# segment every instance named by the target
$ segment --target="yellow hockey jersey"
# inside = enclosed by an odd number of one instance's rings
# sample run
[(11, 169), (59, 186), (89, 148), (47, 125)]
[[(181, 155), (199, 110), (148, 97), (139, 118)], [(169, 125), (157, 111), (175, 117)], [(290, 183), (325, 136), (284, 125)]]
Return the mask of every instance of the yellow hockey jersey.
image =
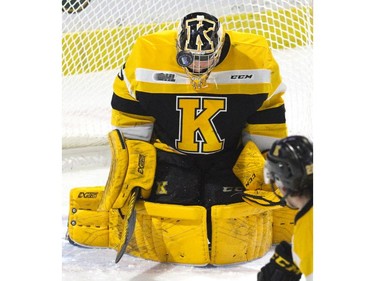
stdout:
[(279, 72), (279, 68), (264, 37), (252, 34), (227, 31), (224, 45), (219, 63), (210, 74), (205, 88), (194, 89), (184, 71), (176, 62), (176, 49), (177, 31), (165, 31), (137, 38), (132, 51), (114, 81), (112, 103), (112, 125), (129, 138), (152, 141), (157, 148), (191, 156), (212, 155), (235, 150), (241, 142), (254, 141), (260, 150), (269, 149), (274, 140), (285, 137), (287, 133), (283, 96), (285, 88)]
[(292, 241), (292, 247), (293, 261), (299, 268), (306, 278), (306, 281), (313, 281), (313, 200), (311, 199), (297, 214), (295, 218), (295, 222), (294, 233)]

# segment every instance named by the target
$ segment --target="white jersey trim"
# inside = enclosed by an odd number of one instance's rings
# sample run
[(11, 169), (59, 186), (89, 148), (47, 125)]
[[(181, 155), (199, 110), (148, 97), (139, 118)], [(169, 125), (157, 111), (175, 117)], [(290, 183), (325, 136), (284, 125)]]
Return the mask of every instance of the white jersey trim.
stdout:
[(160, 70), (154, 70), (142, 68), (137, 68), (135, 73), (136, 75), (136, 80), (142, 82), (156, 83), (163, 84), (190, 84), (190, 81), (188, 77), (180, 73)]
[(253, 135), (251, 135), (245, 132), (243, 132), (242, 135), (242, 141), (244, 146), (248, 141), (253, 141), (259, 149), (262, 152), (266, 150), (269, 150), (274, 142), (280, 138), (266, 136), (258, 135), (251, 134)]
[(268, 100), (272, 98), (273, 96), (278, 94), (283, 93), (285, 92), (287, 88), (285, 84), (281, 82), (275, 90), (268, 98)]
[[(238, 84), (239, 82), (242, 84), (248, 84), (271, 83), (271, 71), (267, 69), (249, 69), (247, 70), (236, 70), (230, 71), (212, 72), (207, 80), (207, 83), (218, 84)], [(168, 71), (147, 69), (143, 68), (137, 68), (135, 74), (136, 72), (136, 80), (142, 82), (156, 83), (163, 84), (190, 84), (190, 79), (185, 75), (181, 73), (174, 72)]]
[(125, 83), (129, 93), (133, 98), (136, 98), (131, 86), (131, 84), (127, 78), (125, 74), (124, 76), (123, 70), (121, 68), (121, 73), (123, 76), (123, 80)]
[(270, 83), (271, 79), (271, 71), (266, 69), (250, 69), (248, 70), (236, 70), (230, 71), (212, 72), (208, 80), (206, 81), (218, 84), (236, 84), (240, 81), (242, 85), (243, 84), (253, 84), (266, 83)]
[(152, 135), (153, 129), (153, 124), (147, 124), (143, 125), (139, 125), (132, 127), (113, 127), (113, 129), (118, 129), (126, 138), (131, 139), (135, 139), (145, 141), (150, 141)]

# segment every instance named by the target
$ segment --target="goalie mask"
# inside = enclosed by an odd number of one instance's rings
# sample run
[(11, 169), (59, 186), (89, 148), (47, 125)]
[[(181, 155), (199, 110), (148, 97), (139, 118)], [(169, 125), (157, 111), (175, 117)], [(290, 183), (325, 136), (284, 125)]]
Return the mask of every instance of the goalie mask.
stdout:
[(181, 21), (178, 32), (177, 45), (177, 62), (185, 71), (189, 77), (194, 88), (202, 88), (207, 86), (206, 81), (211, 71), (215, 67), (219, 60), (222, 48), (224, 42), (225, 34), (221, 25), (217, 18), (206, 13), (201, 12), (197, 12), (186, 15)]
[(313, 145), (306, 137), (300, 136), (291, 136), (274, 142), (267, 156), (267, 160), (264, 169), (264, 179), (266, 184), (271, 183), (275, 183), (278, 188), (285, 187), (287, 190), (287, 194), (300, 191), (308, 188), (312, 188), (313, 166)]

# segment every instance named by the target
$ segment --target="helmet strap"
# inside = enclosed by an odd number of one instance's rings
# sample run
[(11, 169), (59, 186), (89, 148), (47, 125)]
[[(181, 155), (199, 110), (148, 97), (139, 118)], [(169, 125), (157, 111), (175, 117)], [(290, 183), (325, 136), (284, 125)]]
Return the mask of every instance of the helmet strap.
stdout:
[(283, 207), (287, 205), (285, 198), (288, 196), (289, 196), (290, 192), (288, 192), (283, 196), (282, 197), (277, 194), (276, 191), (275, 185), (274, 182), (271, 182), (271, 187), (273, 191), (274, 194), (280, 199), (279, 204)]
[(280, 205), (283, 207), (287, 206), (288, 208), (293, 209), (298, 209), (297, 207), (288, 205), (286, 201), (286, 198), (293, 192), (290, 190), (288, 188), (286, 194), (282, 197), (279, 196), (274, 192), (276, 195), (277, 196), (280, 198)]

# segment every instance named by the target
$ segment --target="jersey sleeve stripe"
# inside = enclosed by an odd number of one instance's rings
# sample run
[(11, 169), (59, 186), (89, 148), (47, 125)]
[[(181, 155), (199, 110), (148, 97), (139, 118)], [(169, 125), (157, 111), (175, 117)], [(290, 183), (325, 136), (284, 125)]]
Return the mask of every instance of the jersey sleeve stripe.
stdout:
[(285, 107), (286, 106), (282, 105), (281, 106), (260, 111), (258, 111), (249, 118), (248, 121), (249, 124), (281, 124), (286, 122), (285, 113)]
[(120, 97), (114, 93), (113, 94), (111, 104), (112, 108), (119, 111), (126, 112), (132, 114), (147, 116), (146, 112), (143, 110), (139, 103), (139, 102), (126, 99)]

